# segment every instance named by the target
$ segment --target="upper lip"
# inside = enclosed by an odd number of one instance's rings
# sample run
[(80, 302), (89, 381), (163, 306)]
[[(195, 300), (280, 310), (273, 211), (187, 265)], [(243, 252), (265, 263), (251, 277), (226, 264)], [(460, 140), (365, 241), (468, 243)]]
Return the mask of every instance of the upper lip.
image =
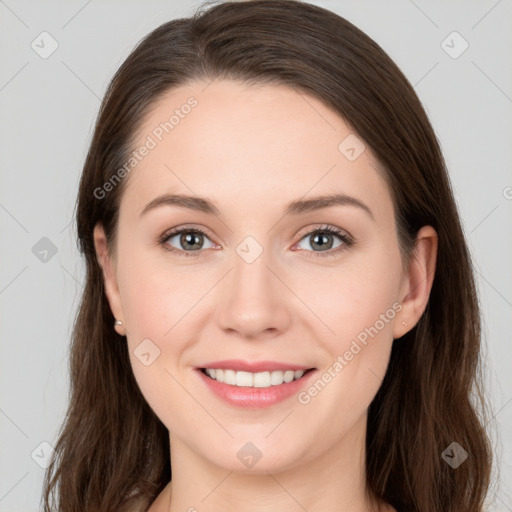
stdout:
[(231, 369), (237, 371), (244, 371), (254, 373), (267, 371), (306, 370), (311, 369), (311, 367), (283, 362), (275, 361), (255, 361), (233, 360), (222, 360), (207, 363), (199, 368), (222, 369)]

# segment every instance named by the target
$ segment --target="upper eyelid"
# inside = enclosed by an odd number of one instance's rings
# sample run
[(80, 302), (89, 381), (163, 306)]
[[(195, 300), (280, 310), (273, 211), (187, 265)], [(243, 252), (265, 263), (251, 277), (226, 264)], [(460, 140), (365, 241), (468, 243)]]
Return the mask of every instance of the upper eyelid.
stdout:
[(171, 228), (163, 233), (160, 238), (162, 240), (166, 240), (182, 233), (183, 232), (198, 232), (205, 235), (211, 239), (212, 237), (207, 229), (203, 228), (199, 228), (187, 225), (179, 226), (175, 228)]
[(303, 234), (299, 236), (303, 237), (315, 232), (320, 231), (330, 231), (334, 234), (339, 236), (344, 235), (351, 238), (349, 232), (342, 228), (335, 226), (327, 224), (323, 224), (318, 226), (310, 228), (304, 228), (307, 229), (303, 232), (302, 231), (298, 232)]

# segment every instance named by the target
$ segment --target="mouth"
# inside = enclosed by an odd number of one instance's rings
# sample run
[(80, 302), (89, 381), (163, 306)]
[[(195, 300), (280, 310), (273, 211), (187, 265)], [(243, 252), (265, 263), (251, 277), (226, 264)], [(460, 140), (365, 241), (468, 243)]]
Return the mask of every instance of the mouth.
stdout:
[(269, 388), (273, 386), (279, 386), (285, 383), (289, 383), (301, 379), (307, 373), (313, 370), (313, 368), (305, 370), (279, 370), (258, 372), (238, 371), (232, 369), (210, 368), (200, 368), (201, 372), (212, 380), (231, 386), (257, 388)]
[(253, 409), (261, 409), (284, 401), (299, 393), (302, 388), (306, 386), (316, 372), (316, 368), (283, 363), (269, 362), (248, 362), (231, 360), (209, 363), (205, 366), (196, 368), (197, 374), (209, 392), (231, 406)]

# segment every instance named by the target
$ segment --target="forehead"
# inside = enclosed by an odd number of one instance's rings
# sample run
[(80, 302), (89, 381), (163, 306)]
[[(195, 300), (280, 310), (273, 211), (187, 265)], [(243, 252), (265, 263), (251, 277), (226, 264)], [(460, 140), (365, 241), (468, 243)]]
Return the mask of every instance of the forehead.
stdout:
[(373, 204), (378, 213), (389, 214), (391, 200), (378, 163), (371, 152), (343, 119), (319, 100), (282, 85), (246, 85), (230, 81), (219, 80), (212, 83), (194, 82), (169, 91), (148, 112), (138, 132), (134, 151), (139, 151), (136, 164), (130, 169), (127, 186), (121, 204), (141, 211), (146, 203), (162, 192), (182, 193), (210, 197), (227, 208), (234, 200), (239, 207), (237, 212), (249, 215), (261, 212), (261, 205), (279, 205), (304, 196), (339, 192), (365, 199)]

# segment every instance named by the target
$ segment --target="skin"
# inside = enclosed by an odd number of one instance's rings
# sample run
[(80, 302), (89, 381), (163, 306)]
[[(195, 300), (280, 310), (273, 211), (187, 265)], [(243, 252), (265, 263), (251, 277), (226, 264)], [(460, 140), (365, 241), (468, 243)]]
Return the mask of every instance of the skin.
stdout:
[[(219, 79), (210, 84), (194, 82), (168, 92), (148, 115), (139, 133), (140, 147), (154, 128), (194, 95), (199, 104), (130, 172), (120, 205), (119, 228), (115, 255), (108, 252), (103, 228), (97, 224), (94, 233), (97, 254), (104, 273), (106, 293), (113, 315), (124, 323), (116, 328), (127, 340), (134, 375), (147, 401), (170, 432), (172, 484), (167, 486), (150, 508), (150, 512), (238, 510), (322, 511), (340, 510), (358, 512), (377, 510), (377, 504), (365, 494), (365, 438), (368, 408), (386, 372), (392, 343), (415, 325), (426, 307), (433, 279), (437, 249), (437, 234), (429, 225), (420, 230), (416, 247), (408, 265), (401, 264), (392, 199), (378, 164), (368, 147), (355, 161), (349, 161), (337, 147), (353, 130), (336, 114), (318, 100), (278, 85), (248, 86)], [(402, 308), (307, 405), (299, 403), (296, 396), (262, 410), (242, 409), (228, 405), (209, 391), (193, 369), (209, 361), (232, 359), (284, 361), (316, 368), (320, 377), (349, 346), (359, 333), (376, 322), (395, 303)], [(363, 201), (374, 216), (355, 206), (334, 206), (294, 216), (283, 216), (286, 203), (338, 191)], [(146, 204), (164, 192), (196, 195), (216, 202), (221, 213), (217, 216), (173, 206), (162, 206), (140, 215)], [(333, 257), (323, 257), (310, 232), (325, 225), (339, 227), (356, 241)], [(156, 242), (169, 229), (187, 224), (207, 231), (200, 252), (182, 246), (178, 235), (165, 243), (194, 257), (174, 255)], [(160, 349), (160, 356), (148, 366), (141, 364), (133, 350), (147, 337)], [(235, 249), (250, 234), (264, 251), (253, 263), (247, 263)], [(252, 468), (245, 468), (236, 455), (249, 440), (263, 455)], [(332, 252), (343, 242), (331, 234)], [(381, 510), (395, 510), (381, 502)]]

